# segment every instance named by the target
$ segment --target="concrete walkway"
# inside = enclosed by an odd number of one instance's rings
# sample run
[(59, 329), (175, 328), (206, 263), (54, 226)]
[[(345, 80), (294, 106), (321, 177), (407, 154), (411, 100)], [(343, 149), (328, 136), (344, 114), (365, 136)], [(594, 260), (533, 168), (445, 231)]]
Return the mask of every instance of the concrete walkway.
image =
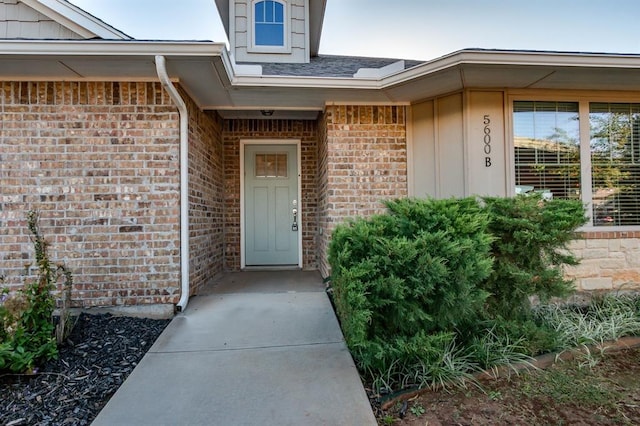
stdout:
[(319, 275), (314, 272), (285, 271), (279, 272), (244, 272), (227, 274), (204, 295), (192, 298), (185, 312), (175, 317), (136, 368), (95, 420), (94, 425), (376, 425), (375, 419)]

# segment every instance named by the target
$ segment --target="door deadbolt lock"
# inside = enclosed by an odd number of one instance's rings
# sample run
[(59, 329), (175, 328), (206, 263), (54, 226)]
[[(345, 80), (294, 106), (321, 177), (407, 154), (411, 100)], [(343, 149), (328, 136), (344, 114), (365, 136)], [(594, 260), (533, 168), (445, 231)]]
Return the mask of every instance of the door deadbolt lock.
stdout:
[(298, 211), (296, 208), (294, 208), (292, 209), (293, 217), (293, 223), (291, 228), (293, 232), (298, 231), (297, 215)]

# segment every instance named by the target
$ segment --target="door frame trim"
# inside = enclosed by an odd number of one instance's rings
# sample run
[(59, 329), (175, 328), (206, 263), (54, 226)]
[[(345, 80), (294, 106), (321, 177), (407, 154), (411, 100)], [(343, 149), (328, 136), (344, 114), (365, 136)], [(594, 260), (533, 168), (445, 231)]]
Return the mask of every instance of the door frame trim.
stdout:
[(301, 139), (241, 139), (240, 142), (240, 236), (240, 267), (242, 271), (247, 267), (245, 257), (245, 197), (245, 146), (250, 145), (296, 145), (297, 177), (297, 188), (298, 214), (300, 219), (298, 223), (298, 266), (301, 270), (303, 266), (303, 256), (302, 237), (304, 226), (303, 217), (302, 186)]

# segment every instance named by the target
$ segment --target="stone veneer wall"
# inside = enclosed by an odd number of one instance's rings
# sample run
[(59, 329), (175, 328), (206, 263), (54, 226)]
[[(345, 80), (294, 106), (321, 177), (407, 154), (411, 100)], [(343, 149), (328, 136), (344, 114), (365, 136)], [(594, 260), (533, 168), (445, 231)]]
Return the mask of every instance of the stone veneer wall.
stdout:
[(189, 240), (190, 248), (190, 292), (193, 296), (204, 286), (211, 283), (216, 276), (222, 272), (224, 247), (224, 195), (222, 121), (216, 113), (202, 112), (186, 93), (180, 93), (187, 103), (189, 119), (189, 198), (190, 234)]
[(320, 131), (318, 154), (319, 224), (320, 240), (318, 246), (319, 269), (323, 276), (330, 276), (330, 268), (327, 262), (328, 247), (331, 233), (337, 224), (350, 217), (367, 216), (385, 211), (382, 200), (408, 196), (407, 179), (406, 115), (405, 106), (327, 106), (324, 115), (319, 119)]
[(575, 280), (577, 289), (583, 291), (611, 290), (615, 289), (634, 290), (640, 289), (640, 231), (635, 231), (592, 231), (583, 233), (583, 238), (572, 242), (570, 246), (571, 251), (581, 260), (581, 264), (566, 269), (566, 276)]
[(54, 261), (64, 261), (74, 274), (73, 298), (75, 306), (124, 305), (177, 302), (179, 294), (179, 137), (177, 110), (159, 83), (75, 82), (0, 82), (0, 274), (6, 275), (10, 287), (23, 283), (20, 275), (25, 263), (33, 261), (33, 253), (25, 218), (29, 208), (40, 211), (42, 232), (51, 244), (50, 253)]
[(240, 270), (240, 140), (251, 139), (301, 139), (301, 148), (302, 198), (301, 202), (302, 220), (303, 268), (308, 269), (315, 269), (317, 265), (316, 257), (317, 213), (317, 191), (316, 186), (317, 156), (317, 125), (316, 121), (300, 120), (281, 120), (237, 119), (233, 120), (224, 120), (223, 130), (224, 152), (225, 220), (225, 270)]

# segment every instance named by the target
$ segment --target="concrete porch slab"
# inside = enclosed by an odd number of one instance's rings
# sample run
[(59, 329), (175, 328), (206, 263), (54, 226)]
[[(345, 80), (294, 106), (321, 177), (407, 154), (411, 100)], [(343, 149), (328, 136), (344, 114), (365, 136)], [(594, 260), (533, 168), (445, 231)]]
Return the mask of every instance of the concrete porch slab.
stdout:
[(345, 346), (339, 342), (327, 345), (231, 351), (159, 354), (149, 354), (121, 388), (93, 424), (97, 426), (104, 425), (368, 425), (376, 424), (360, 381), (353, 380), (357, 373)]
[[(140, 363), (94, 421), (93, 425), (174, 425), (179, 424), (202, 425), (376, 425), (376, 421), (353, 361), (344, 341), (333, 311), (319, 276), (302, 273), (309, 280), (296, 284), (294, 276), (280, 272), (224, 277), (223, 293), (192, 298), (186, 311), (175, 317)], [(310, 291), (292, 290), (306, 288)]]
[(327, 295), (323, 292), (303, 293), (242, 293), (193, 297), (184, 315), (177, 315), (151, 348), (150, 352), (193, 351), (202, 350), (218, 350), (343, 342), (343, 337)]
[(247, 271), (226, 273), (221, 276), (213, 283), (200, 291), (199, 295), (214, 294), (243, 293), (270, 293), (293, 292), (303, 292), (324, 291), (326, 286), (322, 281), (322, 277), (318, 271), (309, 271), (294, 270), (290, 271)]

